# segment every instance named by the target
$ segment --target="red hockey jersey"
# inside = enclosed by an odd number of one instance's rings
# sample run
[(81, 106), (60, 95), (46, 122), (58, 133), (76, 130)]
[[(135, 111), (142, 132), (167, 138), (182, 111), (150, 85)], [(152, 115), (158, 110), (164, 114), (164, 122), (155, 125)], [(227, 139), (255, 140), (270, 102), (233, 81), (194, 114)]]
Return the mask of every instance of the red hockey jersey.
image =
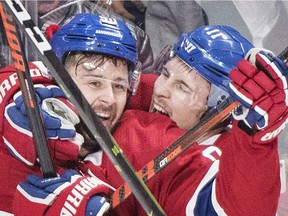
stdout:
[[(147, 184), (153, 194), (168, 215), (256, 215), (275, 215), (280, 191), (279, 162), (276, 139), (264, 145), (254, 142), (251, 137), (238, 128), (236, 121), (230, 132), (225, 132), (200, 144), (195, 144), (159, 173), (150, 180)], [(113, 135), (120, 146), (136, 170), (140, 169), (185, 132), (180, 129), (167, 117), (162, 115), (135, 110), (130, 110), (125, 112), (117, 130)], [(26, 166), (14, 152), (20, 152), (28, 161), (36, 154), (32, 143), (23, 142), (24, 148), (15, 146), (15, 151), (7, 146), (2, 138), (0, 145), (1, 178), (0, 183), (0, 211), (11, 212), (12, 205), (15, 188), (20, 181), (25, 181), (26, 176), (33, 173), (41, 175), (39, 166)], [(14, 87), (16, 73), (11, 68), (1, 73), (1, 104), (0, 111), (3, 113), (6, 104), (10, 101), (12, 96), (20, 87)], [(132, 195), (112, 212), (118, 215), (147, 215)], [(122, 184), (123, 180), (105, 155), (103, 155), (100, 168), (104, 170), (106, 181), (116, 188)], [(51, 80), (39, 74), (39, 82), (51, 82)], [(4, 129), (2, 123), (1, 136)], [(25, 156), (25, 148), (29, 154)], [(16, 88), (10, 93), (11, 87)]]
[[(163, 208), (167, 215), (250, 215), (268, 216), (275, 215), (280, 192), (279, 161), (277, 150), (277, 139), (273, 140), (271, 143), (263, 145), (253, 142), (251, 137), (237, 127), (236, 121), (230, 131), (213, 137), (200, 144), (194, 144), (185, 152), (147, 183), (150, 189)], [(168, 120), (166, 116), (155, 117), (156, 114), (130, 110), (126, 112), (122, 122), (114, 136), (116, 140), (137, 170), (141, 168), (161, 152), (166, 147), (176, 140), (181, 134), (181, 130), (175, 127), (174, 123)], [(130, 197), (113, 211), (118, 215), (146, 215), (134, 197)], [(106, 171), (108, 182), (117, 188), (123, 181), (104, 154), (102, 164)]]
[[(1, 136), (0, 145), (0, 162), (1, 166), (0, 173), (0, 211), (12, 212), (12, 206), (14, 194), (17, 185), (22, 181), (26, 181), (26, 177), (30, 174), (42, 175), (37, 159), (36, 149), (34, 145), (33, 138), (17, 131), (16, 127), (8, 126), (8, 122), (4, 115), (6, 105), (13, 101), (13, 95), (20, 90), (20, 88), (15, 69), (12, 65), (0, 70), (0, 121), (2, 125), (0, 129)], [(70, 144), (68, 141), (62, 141), (59, 144), (58, 140), (49, 140), (49, 148), (55, 167), (59, 173), (60, 172), (64, 171), (62, 162), (64, 163), (68, 160), (78, 160), (78, 156), (79, 148), (75, 145)], [(31, 77), (34, 83), (46, 85), (52, 85), (52, 79), (42, 62), (29, 63)]]

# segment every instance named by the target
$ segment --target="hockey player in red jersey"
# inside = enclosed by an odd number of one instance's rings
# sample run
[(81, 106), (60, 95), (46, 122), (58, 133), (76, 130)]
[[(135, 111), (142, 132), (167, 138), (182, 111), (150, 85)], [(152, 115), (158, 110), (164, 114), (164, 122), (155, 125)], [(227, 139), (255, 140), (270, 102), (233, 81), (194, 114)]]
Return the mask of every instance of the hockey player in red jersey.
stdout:
[[(246, 110), (238, 110), (234, 114), (240, 120), (234, 121), (231, 132), (223, 132), (201, 142), (195, 144), (149, 182), (148, 185), (160, 204), (168, 215), (275, 215), (279, 193), (279, 161), (277, 151), (277, 132), (280, 131), (286, 120), (285, 90), (286, 86), (286, 67), (274, 57), (261, 53), (256, 55), (257, 66), (269, 74), (268, 76), (259, 71), (246, 60), (242, 60), (238, 65), (238, 69), (231, 70), (232, 85), (226, 86), (227, 90), (235, 100), (240, 101), (246, 106)], [(136, 169), (139, 169), (183, 133), (167, 116), (139, 111), (131, 110), (125, 112), (119, 125), (113, 135)], [(42, 210), (46, 209), (52, 215), (57, 214), (67, 206), (69, 188), (61, 192), (59, 186), (70, 181), (71, 175), (66, 178), (62, 175), (60, 179), (49, 179), (50, 185), (45, 180), (35, 176), (29, 177), (28, 182), (23, 182), (17, 187), (15, 204), (18, 209), (24, 211), (27, 206), (38, 206), (41, 194), (43, 202), (47, 196), (52, 198), (49, 203), (42, 202)], [(86, 158), (86, 164), (95, 172), (97, 168), (92, 166), (91, 161), (103, 168), (107, 182), (117, 188), (123, 181), (108, 159), (100, 151)], [(121, 215), (144, 215), (145, 213), (132, 196), (112, 212)], [(239, 61), (246, 55), (246, 48), (253, 48), (250, 44), (242, 40), (242, 36), (231, 30), (229, 34), (240, 48)], [(175, 54), (177, 50), (187, 57), (193, 49), (193, 39), (184, 37), (183, 41), (191, 42), (192, 46), (187, 47), (188, 43), (179, 43), (179, 47), (175, 46)], [(208, 35), (203, 41), (220, 39), (224, 41), (232, 39), (220, 33), (215, 39), (213, 34), (209, 37), (209, 33), (215, 31), (222, 31), (218, 26), (212, 26), (208, 31), (204, 29), (202, 33)], [(235, 56), (229, 50), (224, 62), (232, 60)], [(77, 215), (84, 214), (85, 204), (80, 200), (81, 212), (77, 211)], [(86, 67), (103, 71), (102, 67), (95, 68), (93, 62)], [(206, 66), (215, 61), (214, 59), (207, 58)], [(251, 91), (256, 88), (258, 93), (255, 98)], [(63, 56), (57, 56), (61, 59), (70, 52), (67, 49)], [(270, 75), (276, 79), (275, 83), (269, 80)], [(198, 49), (198, 54), (204, 53), (205, 49)], [(266, 99), (271, 99), (269, 108), (266, 103)], [(75, 30), (68, 35), (72, 36), (79, 31)], [(275, 92), (282, 97), (274, 99)], [(90, 191), (89, 195), (97, 193), (100, 191)], [(228, 72), (220, 80), (228, 77)], [(226, 64), (221, 63), (217, 69)], [(260, 82), (264, 88), (259, 89)], [(207, 49), (211, 43), (206, 43)], [(60, 45), (54, 44), (54, 49)], [(192, 33), (191, 37), (198, 38)], [(188, 61), (180, 57), (189, 65)], [(273, 110), (277, 106), (277, 113)], [(240, 112), (245, 111), (245, 116)], [(265, 137), (264, 142), (260, 137)], [(250, 106), (245, 103), (252, 103)], [(216, 85), (213, 81), (209, 81)]]
[[(41, 107), (50, 151), (58, 177), (53, 179), (41, 181), (41, 170), (39, 165), (31, 131), (29, 125), (23, 100), (20, 90), (16, 72), (13, 66), (2, 69), (0, 73), (1, 93), (1, 120), (2, 124), (1, 131), (0, 155), (1, 167), (0, 212), (12, 213), (16, 215), (46, 215), (53, 215), (72, 212), (77, 215), (96, 213), (103, 214), (109, 206), (103, 197), (111, 192), (110, 188), (97, 179), (90, 175), (81, 175), (76, 171), (79, 159), (91, 152), (91, 146), (76, 130), (80, 121), (78, 114), (72, 104), (68, 101), (60, 88), (56, 86), (46, 67), (40, 62), (34, 62), (29, 65), (35, 88), (38, 102)], [(79, 87), (107, 129), (112, 130), (119, 120), (124, 110), (129, 91), (133, 90), (133, 83), (128, 81), (133, 75), (137, 60), (137, 43), (130, 31), (124, 23), (113, 18), (101, 17), (91, 14), (79, 14), (65, 26), (61, 29), (70, 33), (62, 36), (66, 43), (53, 45), (55, 53), (61, 55), (65, 54), (66, 60), (65, 67)], [(65, 199), (72, 196), (75, 189), (81, 196), (77, 204)], [(45, 190), (41, 191), (27, 183), (35, 184)], [(72, 27), (79, 27), (76, 32)], [(28, 175), (28, 182), (25, 182)], [(81, 189), (85, 189), (85, 194)], [(57, 196), (61, 191), (61, 196)]]
[[(161, 75), (156, 81), (154, 91), (155, 95), (153, 108), (167, 115), (176, 122), (178, 126), (188, 129), (199, 122), (207, 110), (215, 106), (229, 95), (235, 100), (241, 102), (241, 106), (232, 112), (234, 119), (232, 129), (224, 128), (225, 124), (221, 123), (174, 161), (169, 166), (159, 173), (147, 184), (165, 211), (169, 215), (276, 215), (277, 206), (280, 193), (280, 185), (279, 162), (277, 146), (277, 137), (286, 124), (287, 114), (287, 66), (270, 52), (255, 50), (249, 42), (233, 29), (225, 26), (209, 26), (199, 28), (187, 34), (183, 34), (173, 48), (173, 52), (168, 54), (168, 58)], [(131, 140), (135, 140), (134, 144), (141, 141), (139, 133), (146, 142), (133, 150), (138, 155), (135, 160), (139, 162), (147, 159), (146, 155), (151, 153), (153, 146), (162, 145), (166, 138), (165, 127), (153, 128), (154, 123), (144, 124), (144, 114), (140, 123), (135, 123), (135, 119), (123, 121), (114, 135), (125, 151), (125, 146), (131, 146)], [(115, 209), (118, 215), (145, 215), (134, 199), (130, 198)], [(111, 174), (109, 180), (113, 182), (114, 175)], [(140, 125), (137, 133), (132, 133), (138, 129), (136, 125)]]

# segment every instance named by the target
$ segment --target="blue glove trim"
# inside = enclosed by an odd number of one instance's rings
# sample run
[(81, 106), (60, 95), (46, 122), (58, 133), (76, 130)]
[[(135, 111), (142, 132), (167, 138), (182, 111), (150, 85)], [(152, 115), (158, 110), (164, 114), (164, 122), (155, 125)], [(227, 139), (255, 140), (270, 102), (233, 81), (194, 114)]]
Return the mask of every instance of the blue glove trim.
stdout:
[(85, 216), (92, 216), (90, 215), (97, 216), (101, 216), (109, 209), (110, 205), (106, 200), (104, 197), (98, 195), (94, 195), (89, 199), (87, 204), (86, 207), (85, 212)]

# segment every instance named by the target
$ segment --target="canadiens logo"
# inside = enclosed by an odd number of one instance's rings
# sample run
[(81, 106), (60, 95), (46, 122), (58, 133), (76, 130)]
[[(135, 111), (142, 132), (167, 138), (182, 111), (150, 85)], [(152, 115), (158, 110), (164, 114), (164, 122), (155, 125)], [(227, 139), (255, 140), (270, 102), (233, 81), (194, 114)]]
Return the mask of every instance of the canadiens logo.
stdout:
[(261, 139), (261, 141), (267, 141), (277, 136), (278, 136), (278, 135), (285, 127), (288, 121), (288, 118), (280, 127), (271, 132), (265, 134)]

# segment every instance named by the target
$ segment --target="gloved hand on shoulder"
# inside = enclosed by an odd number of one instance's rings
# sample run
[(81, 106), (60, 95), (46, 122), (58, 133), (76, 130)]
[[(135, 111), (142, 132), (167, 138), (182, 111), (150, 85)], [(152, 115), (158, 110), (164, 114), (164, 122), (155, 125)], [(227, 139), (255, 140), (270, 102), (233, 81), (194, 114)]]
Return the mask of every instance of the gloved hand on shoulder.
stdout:
[[(70, 160), (77, 159), (80, 147), (84, 140), (82, 136), (76, 132), (75, 125), (79, 123), (79, 119), (78, 114), (74, 106), (69, 102), (61, 89), (54, 85), (45, 86), (41, 84), (34, 85), (36, 93), (37, 102), (40, 108), (42, 115), (50, 150), (52, 157), (62, 160)], [(20, 90), (13, 97), (14, 101), (9, 104), (5, 107), (4, 120), (5, 127), (3, 134), (4, 142), (11, 152), (19, 159), (29, 165), (33, 165), (36, 160), (36, 152), (33, 140), (33, 135), (30, 127), (26, 109), (21, 92)]]
[(95, 215), (100, 216), (107, 212), (110, 207), (110, 205), (105, 198), (110, 196), (112, 191), (107, 184), (102, 181), (95, 176), (88, 176), (90, 175), (83, 176), (74, 170), (68, 170), (58, 177), (44, 179), (35, 175), (29, 175), (27, 178), (27, 182), (21, 182), (17, 187), (14, 198), (13, 211), (15, 215), (30, 216), (32, 211), (33, 215), (47, 215), (45, 216), (54, 215), (73, 215), (78, 216), (89, 215)]
[(234, 118), (242, 123), (242, 128), (248, 133), (255, 136), (255, 139), (263, 143), (268, 142), (275, 138), (282, 130), (285, 126), (288, 113), (287, 107), (288, 101), (288, 91), (287, 87), (288, 69), (284, 62), (274, 55), (265, 51), (259, 51), (252, 50), (250, 61), (244, 59), (239, 62), (236, 68), (231, 71), (229, 75), (232, 81), (229, 85), (230, 96), (236, 101), (240, 102), (242, 106), (232, 112)]

